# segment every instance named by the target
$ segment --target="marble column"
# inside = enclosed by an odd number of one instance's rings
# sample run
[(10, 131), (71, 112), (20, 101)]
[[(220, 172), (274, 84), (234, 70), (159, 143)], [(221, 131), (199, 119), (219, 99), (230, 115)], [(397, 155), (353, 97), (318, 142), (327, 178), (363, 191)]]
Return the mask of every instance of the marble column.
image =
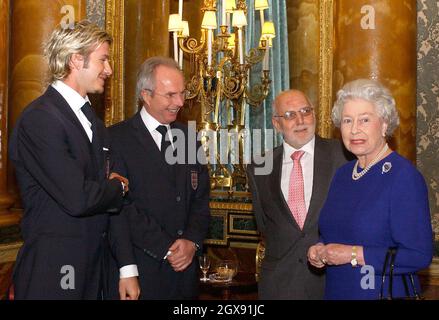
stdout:
[(169, 10), (169, 0), (158, 1), (156, 0), (145, 0), (141, 1), (135, 0), (126, 0), (125, 5), (125, 28), (124, 32), (125, 38), (124, 44), (125, 62), (124, 76), (125, 84), (125, 118), (129, 118), (137, 112), (136, 83), (136, 78), (138, 70), (140, 66), (146, 58), (157, 55), (168, 56), (169, 46), (169, 34), (167, 29)]
[(0, 127), (1, 125), (0, 132), (0, 225), (12, 222), (8, 213), (8, 210), (14, 202), (13, 197), (7, 192), (7, 151), (8, 139), (7, 130), (8, 108), (8, 48), (7, 44), (9, 40), (9, 18), (10, 0), (0, 0), (0, 43), (6, 44), (0, 47)]
[[(86, 15), (86, 0), (65, 0), (51, 1), (29, 0), (15, 0), (11, 2), (11, 9), (10, 13), (11, 21), (10, 44), (9, 42), (10, 52), (9, 65), (10, 73), (8, 123), (9, 131), (11, 131), (18, 117), (26, 105), (43, 93), (48, 85), (47, 80), (47, 65), (43, 56), (42, 51), (43, 44), (55, 27), (62, 22), (67, 23), (72, 22), (66, 19), (68, 15), (76, 21), (84, 19)], [(18, 198), (18, 194), (11, 166), (8, 166), (8, 190)], [(17, 202), (14, 207), (21, 207)], [(70, 9), (74, 7), (74, 13)], [(65, 9), (69, 9), (68, 13)]]
[(416, 159), (416, 45), (417, 10), (415, 0), (359, 0), (355, 1), (347, 0), (335, 0), (334, 23), (335, 32), (334, 43), (334, 76), (333, 83), (334, 97), (336, 92), (344, 83), (360, 78), (371, 78), (379, 81), (391, 90), (396, 100), (401, 122), (392, 139), (391, 144), (399, 153), (413, 161)]

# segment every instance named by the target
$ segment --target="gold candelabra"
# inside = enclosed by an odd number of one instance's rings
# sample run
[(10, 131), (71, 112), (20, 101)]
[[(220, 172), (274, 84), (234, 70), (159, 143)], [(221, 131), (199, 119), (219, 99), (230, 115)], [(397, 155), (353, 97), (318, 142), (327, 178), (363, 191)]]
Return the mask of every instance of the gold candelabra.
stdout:
[[(271, 81), (269, 77), (269, 54), (272, 40), (275, 36), (274, 25), (271, 21), (264, 22), (264, 10), (268, 8), (267, 0), (255, 0), (255, 10), (260, 10), (261, 24), (261, 36), (258, 47), (250, 49), (246, 54), (244, 38), (245, 34), (247, 7), (245, 0), (221, 0), (221, 15), (219, 31), (214, 34), (217, 29), (217, 0), (205, 0), (202, 8), (203, 18), (201, 26), (201, 36), (199, 40), (189, 36), (188, 22), (182, 20), (183, 0), (179, 1), (179, 14), (170, 14), (168, 28), (173, 33), (174, 45), (174, 57), (182, 69), (184, 53), (189, 56), (190, 70), (189, 80), (186, 85), (187, 92), (186, 101), (191, 106), (195, 104), (199, 105), (201, 110), (201, 120), (198, 124), (197, 129), (201, 134), (201, 140), (208, 162), (212, 190), (227, 190), (231, 196), (236, 191), (244, 191), (247, 187), (243, 154), (245, 139), (245, 117), (247, 105), (255, 107), (260, 105), (268, 94)], [(220, 161), (218, 140), (221, 129), (226, 129), (229, 134), (226, 149), (226, 161)], [(250, 72), (254, 66), (262, 62), (262, 68), (259, 84), (250, 83)], [(230, 156), (238, 156), (238, 161), (230, 162)], [(235, 136), (237, 143), (231, 144), (231, 136)], [(226, 115), (226, 119), (219, 120), (221, 116)]]

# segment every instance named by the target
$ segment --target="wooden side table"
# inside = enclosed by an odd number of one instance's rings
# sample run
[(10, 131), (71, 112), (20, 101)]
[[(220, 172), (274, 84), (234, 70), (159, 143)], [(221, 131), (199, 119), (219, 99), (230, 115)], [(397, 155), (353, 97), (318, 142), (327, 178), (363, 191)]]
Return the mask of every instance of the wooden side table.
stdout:
[(230, 282), (220, 282), (212, 281), (204, 282), (200, 281), (200, 300), (207, 300), (211, 299), (216, 300), (220, 299), (223, 300), (231, 300), (229, 299), (238, 300), (252, 300), (257, 299), (257, 282), (254, 273), (243, 272), (239, 272)]

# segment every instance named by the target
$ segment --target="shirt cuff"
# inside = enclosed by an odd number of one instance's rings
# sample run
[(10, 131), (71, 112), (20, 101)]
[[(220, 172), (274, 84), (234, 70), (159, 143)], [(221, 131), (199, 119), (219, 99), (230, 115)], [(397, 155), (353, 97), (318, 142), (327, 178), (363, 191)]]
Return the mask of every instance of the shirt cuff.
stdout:
[(131, 265), (127, 265), (121, 268), (120, 267), (119, 273), (120, 271), (120, 279), (124, 278), (135, 277), (139, 275), (137, 265), (133, 264)]

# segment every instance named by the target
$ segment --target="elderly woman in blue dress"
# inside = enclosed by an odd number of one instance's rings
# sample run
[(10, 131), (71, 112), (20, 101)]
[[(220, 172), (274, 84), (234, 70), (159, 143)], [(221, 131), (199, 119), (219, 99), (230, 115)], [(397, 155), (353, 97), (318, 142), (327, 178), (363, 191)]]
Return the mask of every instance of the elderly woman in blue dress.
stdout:
[[(326, 278), (325, 299), (378, 299), (381, 286), (381, 276), (386, 253), (389, 247), (397, 247), (394, 271), (393, 297), (407, 296), (401, 275), (415, 272), (428, 267), (432, 259), (432, 232), (426, 184), (421, 174), (408, 160), (389, 148), (386, 140), (400, 123), (394, 99), (388, 90), (376, 81), (361, 79), (346, 84), (338, 93), (332, 113), (332, 118), (335, 125), (340, 128), (344, 146), (358, 158), (339, 168), (332, 181), (328, 196), (320, 215), (319, 225), (321, 236), (320, 242), (310, 248), (308, 252), (309, 262), (314, 266), (320, 268), (326, 267)], [(415, 286), (419, 291), (419, 281), (415, 275)], [(386, 296), (388, 283), (383, 286)]]

